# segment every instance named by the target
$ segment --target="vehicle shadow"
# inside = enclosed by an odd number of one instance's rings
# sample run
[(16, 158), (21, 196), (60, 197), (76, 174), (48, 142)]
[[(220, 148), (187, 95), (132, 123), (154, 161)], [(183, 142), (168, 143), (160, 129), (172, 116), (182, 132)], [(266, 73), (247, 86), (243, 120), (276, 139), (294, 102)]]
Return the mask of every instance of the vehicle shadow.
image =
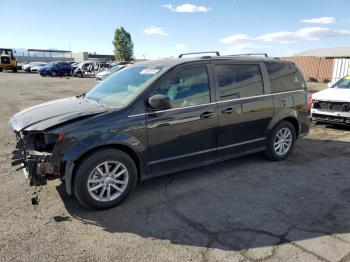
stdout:
[(130, 198), (120, 206), (109, 210), (93, 211), (83, 208), (76, 199), (67, 196), (63, 185), (58, 186), (58, 191), (70, 215), (83, 223), (95, 225), (110, 233), (131, 233), (146, 238), (167, 240), (177, 244), (217, 248), (225, 250), (240, 250), (258, 247), (270, 247), (292, 241), (315, 238), (327, 235), (350, 233), (350, 177), (348, 173), (350, 154), (350, 143), (303, 138), (299, 141), (294, 152), (286, 161), (272, 162), (265, 159), (259, 154), (244, 157), (168, 176), (157, 178), (140, 183)]

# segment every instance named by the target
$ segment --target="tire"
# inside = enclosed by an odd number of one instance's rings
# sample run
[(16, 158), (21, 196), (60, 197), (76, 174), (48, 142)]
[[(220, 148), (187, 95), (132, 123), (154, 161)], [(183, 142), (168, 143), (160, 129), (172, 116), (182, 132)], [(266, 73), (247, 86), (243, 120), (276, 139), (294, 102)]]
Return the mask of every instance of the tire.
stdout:
[(15, 73), (19, 72), (18, 71), (17, 67), (16, 67), (11, 70)]
[[(288, 157), (293, 150), (295, 144), (296, 136), (296, 131), (294, 126), (292, 123), (283, 120), (276, 125), (271, 131), (269, 135), (267, 143), (267, 147), (264, 154), (267, 158), (271, 160), (276, 161), (282, 160)], [(288, 137), (284, 137), (284, 134), (289, 134)], [(279, 137), (283, 137), (282, 142)], [(278, 147), (279, 143), (281, 145)], [(275, 145), (276, 142), (276, 147)]]
[[(91, 209), (106, 209), (117, 206), (125, 200), (135, 187), (137, 182), (137, 169), (135, 163), (129, 155), (122, 151), (115, 149), (101, 149), (103, 150), (98, 150), (83, 159), (78, 166), (73, 184), (74, 193), (79, 202), (84, 206)], [(102, 173), (107, 173), (105, 167), (106, 161), (109, 171), (113, 171), (120, 164), (119, 168), (115, 170), (115, 175), (122, 174), (113, 178), (110, 176), (103, 176)], [(121, 190), (116, 190), (111, 184), (118, 187)], [(109, 186), (110, 200), (108, 200), (108, 188)], [(95, 183), (87, 181), (99, 181)], [(119, 181), (120, 183), (115, 183), (112, 181)], [(95, 169), (99, 166), (99, 170)], [(101, 196), (102, 189), (104, 191)], [(96, 188), (95, 191), (91, 189)]]
[(57, 76), (57, 72), (56, 71), (52, 71), (50, 75), (53, 77), (56, 77)]
[(76, 75), (78, 78), (83, 78), (83, 76), (82, 72), (77, 72)]
[(0, 67), (0, 72), (4, 71), (2, 70), (4, 69)]

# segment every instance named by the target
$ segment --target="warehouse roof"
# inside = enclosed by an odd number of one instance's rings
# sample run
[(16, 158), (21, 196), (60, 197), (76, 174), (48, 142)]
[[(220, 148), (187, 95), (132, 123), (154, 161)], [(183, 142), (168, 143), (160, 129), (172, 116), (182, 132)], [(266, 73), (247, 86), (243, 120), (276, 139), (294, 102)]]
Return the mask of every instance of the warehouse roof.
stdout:
[(294, 56), (308, 56), (327, 57), (350, 57), (350, 47), (336, 47), (334, 48), (321, 48), (311, 49), (297, 54)]

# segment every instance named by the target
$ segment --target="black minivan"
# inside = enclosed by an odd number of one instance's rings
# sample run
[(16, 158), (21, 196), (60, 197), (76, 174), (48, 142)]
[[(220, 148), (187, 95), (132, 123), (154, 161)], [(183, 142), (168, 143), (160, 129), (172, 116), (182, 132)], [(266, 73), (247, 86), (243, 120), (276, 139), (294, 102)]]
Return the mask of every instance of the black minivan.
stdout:
[(86, 93), (79, 96), (56, 100), (23, 110), (12, 117), (10, 123), (17, 136), (17, 147), (13, 154), (12, 165), (20, 165), (31, 185), (43, 184), (48, 176), (63, 179), (68, 194), (73, 195), (86, 207), (97, 209), (107, 208), (118, 205), (128, 196), (139, 181), (161, 175), (209, 164), (252, 153), (262, 152), (271, 160), (283, 160), (292, 152), (296, 139), (309, 133), (310, 120), (307, 99), (307, 88), (304, 78), (294, 63), (266, 57), (238, 56), (202, 56), (204, 57), (168, 59), (138, 63), (117, 72)]

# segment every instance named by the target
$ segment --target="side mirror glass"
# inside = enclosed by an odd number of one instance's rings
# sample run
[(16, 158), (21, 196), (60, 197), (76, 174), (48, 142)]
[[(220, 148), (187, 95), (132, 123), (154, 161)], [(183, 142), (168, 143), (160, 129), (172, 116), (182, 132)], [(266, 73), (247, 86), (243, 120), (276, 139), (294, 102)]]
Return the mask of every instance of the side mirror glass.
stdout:
[(152, 96), (148, 99), (148, 103), (151, 109), (156, 110), (166, 110), (171, 108), (170, 101), (169, 103), (169, 99), (167, 96), (159, 94), (157, 94)]

